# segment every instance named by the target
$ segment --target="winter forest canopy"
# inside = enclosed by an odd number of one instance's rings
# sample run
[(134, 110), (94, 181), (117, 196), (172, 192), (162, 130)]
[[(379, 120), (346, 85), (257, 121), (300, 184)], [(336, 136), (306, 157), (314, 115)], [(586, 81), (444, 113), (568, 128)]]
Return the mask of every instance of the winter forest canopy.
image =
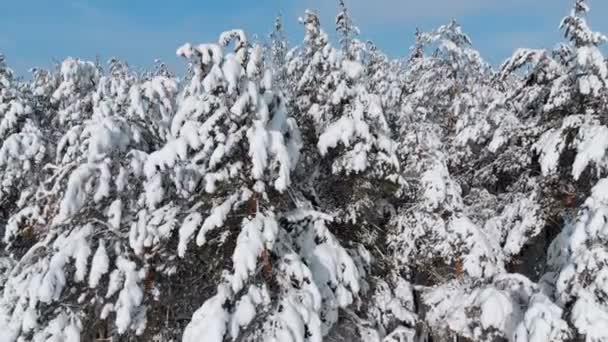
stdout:
[(188, 66), (185, 77), (177, 77), (160, 61), (150, 72), (133, 72), (125, 62), (113, 58), (106, 64), (68, 58), (51, 70), (33, 69), (31, 80), (18, 79), (0, 54), (0, 341), (175, 341), (192, 342), (253, 341), (302, 342), (333, 341), (396, 342), (433, 341), (608, 341), (608, 63), (600, 50), (607, 37), (592, 30), (585, 16), (590, 9), (585, 0), (574, 0), (572, 9), (559, 25), (565, 40), (552, 51), (521, 47), (498, 68), (486, 63), (455, 20), (430, 32), (418, 32), (409, 57), (391, 60), (371, 42), (362, 40), (343, 0), (334, 24), (338, 40), (330, 41), (316, 11), (306, 11), (300, 19), (305, 37), (294, 47), (286, 40), (280, 16), (266, 40), (253, 41), (239, 29), (224, 32), (215, 43), (185, 44), (176, 50)]

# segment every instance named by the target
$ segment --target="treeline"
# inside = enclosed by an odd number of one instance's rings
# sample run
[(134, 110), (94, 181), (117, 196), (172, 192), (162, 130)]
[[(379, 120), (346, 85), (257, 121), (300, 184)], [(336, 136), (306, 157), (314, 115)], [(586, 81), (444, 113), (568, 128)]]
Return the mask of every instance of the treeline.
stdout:
[(52, 70), (33, 69), (31, 80), (17, 79), (0, 54), (0, 314), (0, 341), (267, 341), (537, 341), (608, 341), (608, 65), (599, 48), (607, 37), (591, 30), (585, 19), (589, 8), (585, 0), (575, 0), (573, 10), (560, 23), (566, 40), (554, 50), (519, 49), (497, 70), (486, 63), (456, 21), (429, 32), (418, 32), (409, 57), (391, 60), (371, 42), (361, 40), (343, 0), (334, 24), (339, 40), (332, 45), (315, 11), (307, 11), (301, 20), (305, 39), (292, 49), (284, 34), (280, 16), (265, 43), (252, 43), (241, 30), (226, 31), (213, 43), (181, 46), (176, 52), (188, 63), (187, 78), (178, 78), (160, 61), (150, 72), (133, 72), (124, 61), (113, 59), (106, 65), (69, 58)]

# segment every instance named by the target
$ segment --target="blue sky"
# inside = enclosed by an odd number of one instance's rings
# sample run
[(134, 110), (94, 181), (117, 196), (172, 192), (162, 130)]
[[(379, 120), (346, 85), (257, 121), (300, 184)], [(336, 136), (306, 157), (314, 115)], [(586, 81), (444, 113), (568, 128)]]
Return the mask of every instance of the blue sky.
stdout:
[[(302, 38), (302, 29), (296, 20), (307, 7), (320, 10), (324, 29), (332, 34), (337, 1), (333, 0), (116, 0), (0, 0), (0, 51), (6, 55), (10, 66), (23, 76), (31, 66), (45, 67), (68, 56), (92, 59), (98, 54), (104, 61), (113, 55), (126, 60), (134, 67), (149, 67), (156, 58), (164, 59), (176, 72), (182, 70), (184, 64), (175, 55), (176, 48), (184, 42), (198, 43), (215, 41), (220, 32), (233, 28), (243, 28), (251, 37), (254, 33), (264, 38), (272, 27), (273, 19), (280, 10), (283, 14), (291, 44), (299, 44)], [(471, 37), (475, 46), (489, 62), (497, 64), (509, 56), (516, 47), (551, 48), (562, 39), (557, 24), (568, 12), (574, 0), (347, 0), (354, 20), (361, 30), (363, 39), (370, 39), (393, 57), (407, 55), (416, 27), (427, 30), (448, 22), (452, 18), (456, 18)], [(608, 33), (608, 0), (589, 0), (592, 10), (589, 20), (595, 30)]]

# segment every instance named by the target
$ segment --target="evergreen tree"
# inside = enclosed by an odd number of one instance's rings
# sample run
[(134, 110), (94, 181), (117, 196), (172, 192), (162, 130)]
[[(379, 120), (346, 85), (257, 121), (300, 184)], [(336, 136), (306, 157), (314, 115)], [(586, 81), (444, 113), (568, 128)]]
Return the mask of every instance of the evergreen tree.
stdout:
[(301, 45), (290, 50), (280, 15), (266, 43), (251, 42), (242, 30), (225, 31), (215, 43), (181, 46), (176, 52), (187, 62), (187, 77), (177, 77), (160, 60), (148, 71), (137, 73), (115, 57), (105, 64), (68, 58), (50, 70), (34, 68), (31, 79), (17, 78), (0, 54), (0, 235), (0, 341), (87, 341), (110, 339), (118, 341), (361, 341), (370, 342), (467, 340), (484, 341), (605, 341), (608, 318), (606, 271), (608, 109), (608, 65), (600, 50), (606, 36), (591, 30), (586, 20), (590, 8), (585, 0), (574, 0), (573, 10), (560, 22), (566, 41), (553, 50), (520, 48), (496, 70), (485, 62), (455, 20), (430, 32), (417, 31), (410, 56), (393, 60), (371, 41), (363, 43), (345, 1), (339, 0), (335, 44), (323, 30), (318, 12), (307, 10), (301, 20), (305, 34)]

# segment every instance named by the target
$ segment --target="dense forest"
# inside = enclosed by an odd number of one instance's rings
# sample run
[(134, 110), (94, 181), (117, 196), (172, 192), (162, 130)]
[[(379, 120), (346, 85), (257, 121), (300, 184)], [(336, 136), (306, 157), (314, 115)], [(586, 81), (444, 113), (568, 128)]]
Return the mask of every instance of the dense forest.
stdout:
[(337, 39), (331, 42), (315, 11), (306, 11), (300, 19), (304, 37), (295, 47), (288, 43), (280, 15), (267, 39), (250, 41), (242, 30), (226, 31), (215, 43), (185, 44), (176, 50), (188, 66), (184, 75), (177, 76), (160, 60), (152, 70), (138, 73), (116, 58), (104, 63), (68, 58), (50, 70), (32, 69), (30, 78), (18, 78), (8, 66), (9, 57), (0, 56), (0, 341), (156, 341), (210, 342), (237, 341), (313, 342), (324, 341), (403, 342), (474, 341), (608, 341), (608, 177), (608, 63), (600, 50), (607, 37), (592, 30), (585, 19), (590, 8), (585, 0), (573, 0), (573, 8), (560, 24), (565, 39), (553, 50), (521, 48), (497, 68), (484, 61), (456, 20), (429, 32), (417, 32), (409, 56), (393, 60), (361, 35), (342, 0), (334, 23)]

